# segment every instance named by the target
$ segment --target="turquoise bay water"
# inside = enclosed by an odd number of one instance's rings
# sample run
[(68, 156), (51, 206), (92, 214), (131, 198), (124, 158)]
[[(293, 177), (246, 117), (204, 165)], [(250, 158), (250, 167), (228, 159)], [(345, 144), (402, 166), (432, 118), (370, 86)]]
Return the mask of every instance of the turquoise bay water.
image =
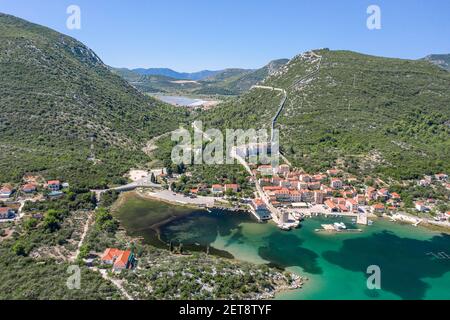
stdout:
[[(450, 236), (431, 232), (421, 228), (394, 224), (380, 219), (372, 226), (365, 227), (362, 234), (327, 234), (314, 232), (316, 228), (320, 228), (320, 224), (336, 221), (323, 218), (311, 219), (304, 222), (302, 228), (289, 232), (282, 231), (272, 224), (260, 224), (237, 217), (235, 213), (214, 212), (214, 213), (196, 213), (165, 226), (161, 230), (163, 238), (180, 240), (187, 243), (191, 241), (202, 244), (209, 244), (215, 248), (227, 251), (238, 259), (258, 263), (271, 263), (310, 278), (304, 289), (279, 294), (278, 299), (450, 299), (450, 260), (436, 260), (429, 253), (448, 252), (450, 248)], [(381, 290), (367, 290), (367, 267), (371, 265), (378, 265), (381, 270)], [(350, 220), (343, 220), (350, 225)]]
[[(249, 215), (220, 211), (209, 212), (196, 210), (169, 222), (158, 229), (160, 240), (164, 242), (180, 241), (187, 245), (210, 246), (221, 251), (229, 252), (237, 259), (257, 263), (267, 263), (284, 268), (310, 278), (303, 289), (278, 294), (277, 299), (450, 299), (450, 259), (436, 259), (430, 253), (445, 252), (450, 255), (450, 236), (407, 225), (398, 225), (385, 220), (377, 220), (373, 226), (363, 227), (363, 233), (333, 234), (318, 233), (314, 231), (323, 224), (342, 220), (336, 219), (315, 218), (304, 221), (302, 228), (288, 232), (279, 230), (274, 224), (257, 224)], [(366, 269), (371, 265), (378, 265), (381, 270), (381, 290), (368, 290)], [(127, 219), (133, 219), (133, 213), (128, 210)], [(351, 220), (343, 220), (350, 225)]]

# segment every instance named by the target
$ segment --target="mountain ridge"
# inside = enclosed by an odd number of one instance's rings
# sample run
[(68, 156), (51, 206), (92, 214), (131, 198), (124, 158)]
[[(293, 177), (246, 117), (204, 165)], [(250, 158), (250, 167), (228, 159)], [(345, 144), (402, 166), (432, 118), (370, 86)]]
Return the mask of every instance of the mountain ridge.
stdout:
[[(334, 51), (323, 49), (313, 51), (322, 57), (319, 71), (308, 81), (298, 82), (304, 77), (317, 69), (320, 60), (309, 52), (296, 56), (263, 82), (266, 86), (286, 89), (288, 96), (285, 106), (277, 121), (277, 127), (280, 131), (281, 148), (289, 160), (299, 167), (311, 172), (340, 165), (354, 174), (379, 175), (401, 179), (416, 178), (423, 174), (449, 171), (450, 156), (450, 125), (450, 73), (426, 61), (378, 57), (347, 51)], [(232, 101), (225, 102), (201, 117), (205, 124), (214, 128), (270, 128), (271, 120), (275, 114), (282, 97), (280, 93), (255, 88)]]
[[(0, 129), (2, 133), (0, 137), (0, 176), (7, 180), (20, 180), (25, 172), (43, 172), (46, 176), (61, 177), (92, 186), (98, 186), (101, 181), (109, 183), (118, 178), (131, 166), (146, 159), (140, 149), (151, 137), (178, 127), (177, 118), (182, 119), (185, 112), (143, 95), (124, 80), (110, 71), (93, 51), (75, 39), (52, 30), (6, 14), (0, 14)], [(95, 146), (97, 159), (96, 163), (89, 162), (91, 142)], [(85, 168), (82, 173), (79, 168)]]
[(448, 71), (450, 71), (450, 54), (431, 54), (422, 59), (432, 63), (439, 66)]

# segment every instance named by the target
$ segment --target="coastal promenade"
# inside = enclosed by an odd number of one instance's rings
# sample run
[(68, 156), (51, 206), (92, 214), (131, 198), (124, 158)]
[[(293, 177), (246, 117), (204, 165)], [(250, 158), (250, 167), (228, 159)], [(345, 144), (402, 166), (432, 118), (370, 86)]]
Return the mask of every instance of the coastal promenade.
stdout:
[(211, 208), (215, 206), (216, 198), (212, 197), (207, 197), (199, 196), (194, 198), (188, 197), (182, 194), (177, 193), (167, 190), (161, 190), (157, 191), (149, 191), (144, 194), (153, 198), (171, 203), (185, 205), (191, 205), (200, 207)]

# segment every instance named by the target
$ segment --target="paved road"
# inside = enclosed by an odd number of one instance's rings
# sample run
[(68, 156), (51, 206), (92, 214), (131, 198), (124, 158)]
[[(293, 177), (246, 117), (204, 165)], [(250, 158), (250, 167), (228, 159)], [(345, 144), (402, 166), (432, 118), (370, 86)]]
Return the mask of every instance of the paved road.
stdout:
[(159, 184), (152, 183), (149, 178), (145, 178), (147, 179), (142, 179), (132, 183), (125, 185), (113, 188), (100, 190), (91, 190), (92, 193), (93, 191), (96, 195), (97, 200), (99, 200), (100, 199), (102, 194), (109, 191), (116, 191), (123, 192), (130, 191), (134, 190), (138, 188), (161, 188), (163, 187)]

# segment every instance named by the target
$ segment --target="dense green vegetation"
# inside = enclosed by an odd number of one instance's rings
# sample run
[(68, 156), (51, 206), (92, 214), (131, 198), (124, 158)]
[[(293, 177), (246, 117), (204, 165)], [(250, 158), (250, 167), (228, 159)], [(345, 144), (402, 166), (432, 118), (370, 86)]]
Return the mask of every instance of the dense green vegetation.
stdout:
[(2, 231), (11, 233), (11, 236), (5, 239), (0, 239), (0, 267), (2, 271), (0, 277), (0, 299), (121, 299), (121, 295), (113, 285), (101, 278), (99, 274), (89, 270), (81, 265), (81, 278), (80, 289), (70, 290), (65, 283), (73, 273), (67, 271), (70, 265), (68, 258), (76, 249), (76, 245), (80, 238), (81, 225), (86, 220), (88, 211), (93, 210), (96, 204), (92, 194), (85, 190), (70, 190), (61, 199), (34, 203), (28, 201), (24, 209), (26, 215), (20, 222), (1, 224)]
[[(381, 58), (344, 51), (319, 50), (323, 58), (320, 72), (301, 89), (292, 85), (303, 76), (314, 70), (319, 65), (317, 61), (299, 56), (291, 60), (282, 71), (266, 79), (266, 85), (288, 89), (288, 101), (277, 123), (281, 136), (281, 148), (294, 164), (308, 171), (324, 169), (342, 162), (354, 173), (383, 175), (401, 179), (416, 178), (423, 174), (450, 170), (450, 130), (449, 126), (450, 110), (450, 74), (428, 62)], [(268, 127), (281, 98), (277, 92), (253, 90), (238, 99), (224, 104), (200, 117), (212, 127), (229, 128)]]
[(280, 287), (287, 289), (290, 285), (295, 285), (296, 280), (291, 273), (279, 271), (264, 265), (255, 265), (247, 263), (236, 263), (232, 261), (218, 258), (201, 253), (185, 256), (169, 255), (164, 251), (146, 247), (142, 252), (139, 262), (139, 273), (123, 273), (120, 277), (126, 280), (125, 286), (127, 290), (140, 299), (161, 299), (165, 300), (182, 299), (194, 300), (205, 299), (230, 299), (234, 300), (243, 299), (259, 299), (263, 297), (268, 298)]
[[(25, 172), (39, 172), (50, 178), (57, 177), (76, 184), (97, 187), (107, 183), (114, 184), (130, 166), (145, 162), (145, 156), (140, 150), (144, 143), (152, 137), (177, 127), (186, 115), (185, 111), (161, 103), (143, 95), (119, 77), (113, 74), (91, 50), (75, 40), (51, 30), (5, 14), (0, 14), (0, 132), (0, 172), (3, 182), (19, 181)], [(90, 153), (91, 137), (94, 141), (95, 159), (88, 160)]]

